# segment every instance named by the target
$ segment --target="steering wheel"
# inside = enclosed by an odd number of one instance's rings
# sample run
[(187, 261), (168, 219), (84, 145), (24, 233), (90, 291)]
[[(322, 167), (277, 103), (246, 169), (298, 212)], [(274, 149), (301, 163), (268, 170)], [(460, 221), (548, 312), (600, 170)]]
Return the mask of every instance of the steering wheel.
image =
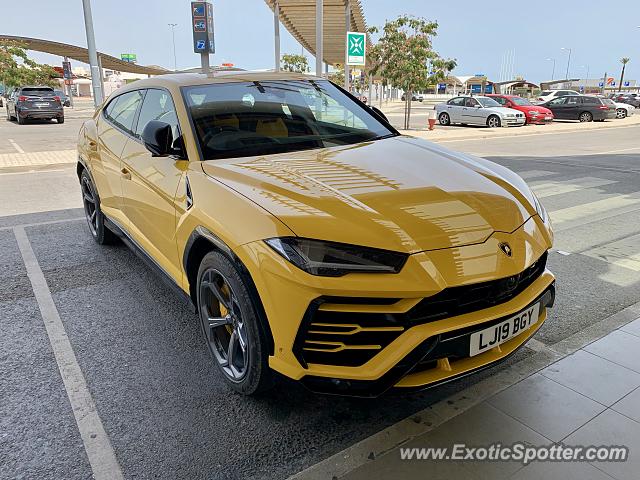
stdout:
[(228, 125), (221, 125), (223, 126), (218, 126), (208, 132), (204, 135), (202, 141), (204, 145), (208, 144), (211, 139), (215, 136), (223, 132), (238, 132), (239, 130), (238, 128)]

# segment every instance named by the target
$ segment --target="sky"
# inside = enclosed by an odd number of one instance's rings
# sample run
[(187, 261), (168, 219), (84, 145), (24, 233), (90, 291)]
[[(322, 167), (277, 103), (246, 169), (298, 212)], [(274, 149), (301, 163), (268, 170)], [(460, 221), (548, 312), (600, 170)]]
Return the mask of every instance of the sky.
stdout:
[[(491, 80), (499, 80), (502, 60), (507, 51), (513, 51), (513, 73), (535, 82), (550, 79), (555, 58), (555, 78), (563, 78), (567, 68), (568, 48), (572, 49), (569, 77), (601, 77), (605, 71), (611, 76), (619, 77), (621, 66), (619, 58), (631, 57), (625, 78), (640, 79), (640, 2), (626, 2), (623, 9), (612, 8), (609, 16), (606, 2), (591, 0), (579, 2), (551, 2), (544, 6), (531, 2), (482, 2), (467, 0), (448, 1), (416, 0), (361, 0), (368, 26), (381, 26), (387, 21), (405, 13), (439, 22), (438, 36), (434, 40), (434, 47), (441, 56), (456, 59), (459, 66), (453, 73), (460, 75), (486, 74)], [(155, 64), (173, 68), (173, 52), (170, 23), (178, 23), (175, 31), (178, 69), (199, 66), (199, 59), (192, 49), (190, 23), (190, 2), (186, 0), (92, 0), (93, 17), (98, 50), (118, 57), (122, 53), (135, 53), (140, 64)], [(229, 62), (246, 69), (273, 68), (273, 15), (263, 0), (213, 0), (216, 38), (216, 51), (211, 64)], [(81, 0), (31, 0), (20, 7), (5, 8), (0, 19), (0, 33), (40, 38), (86, 46)], [(301, 53), (301, 47), (285, 29), (281, 27), (282, 53)], [(61, 59), (49, 55), (33, 53), (37, 61), (59, 64)], [(309, 65), (316, 65), (311, 56)]]

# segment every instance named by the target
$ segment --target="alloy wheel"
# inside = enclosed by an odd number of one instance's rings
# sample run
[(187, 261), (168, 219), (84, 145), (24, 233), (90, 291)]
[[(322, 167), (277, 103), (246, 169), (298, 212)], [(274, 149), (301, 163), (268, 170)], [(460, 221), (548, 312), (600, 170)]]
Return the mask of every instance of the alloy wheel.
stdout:
[(445, 126), (448, 125), (449, 125), (450, 121), (449, 115), (446, 113), (442, 113), (441, 115), (440, 113), (439, 120), (440, 124)]
[(98, 228), (98, 216), (96, 198), (93, 188), (89, 179), (83, 176), (81, 183), (81, 187), (83, 198), (83, 202), (86, 218), (93, 237), (97, 236)]
[(616, 112), (617, 119), (618, 118), (625, 118), (626, 116), (626, 111), (623, 109), (618, 109)]
[(592, 119), (591, 113), (585, 112), (581, 114), (579, 119), (581, 123), (582, 122), (590, 122)]
[(249, 334), (236, 297), (229, 283), (219, 270), (211, 268), (203, 273), (199, 287), (200, 309), (200, 317), (207, 342), (211, 351), (225, 375), (233, 382), (240, 382), (247, 373), (249, 365)]
[(491, 128), (495, 128), (500, 126), (500, 122), (498, 118), (494, 116), (493, 116), (488, 119), (488, 126)]

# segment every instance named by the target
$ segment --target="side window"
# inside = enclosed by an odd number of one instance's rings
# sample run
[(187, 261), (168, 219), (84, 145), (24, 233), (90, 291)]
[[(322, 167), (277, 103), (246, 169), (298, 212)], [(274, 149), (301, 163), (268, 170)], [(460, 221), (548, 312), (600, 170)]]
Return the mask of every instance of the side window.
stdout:
[(133, 133), (133, 124), (136, 112), (142, 100), (142, 92), (138, 90), (118, 96), (113, 102), (111, 102), (107, 107), (104, 112), (107, 119), (113, 124), (129, 133)]
[(566, 97), (559, 97), (555, 99), (554, 99), (549, 102), (549, 105), (554, 106), (556, 106), (564, 104), (566, 100)]
[(567, 96), (567, 102), (565, 102), (569, 105), (576, 105), (581, 103), (580, 101), (581, 97), (575, 96)]
[(492, 98), (497, 102), (502, 105), (506, 105), (507, 104), (507, 100), (505, 98), (501, 97), (490, 97)]
[(478, 101), (473, 98), (466, 98), (465, 105), (465, 106), (470, 107), (474, 107), (479, 105)]
[(144, 129), (149, 122), (154, 120), (168, 123), (172, 128), (172, 132), (174, 140), (180, 136), (179, 126), (176, 112), (174, 104), (169, 93), (163, 90), (155, 89), (149, 89), (145, 95), (135, 132), (136, 137), (140, 138)]
[(601, 101), (599, 99), (592, 97), (583, 97), (583, 103), (589, 105), (597, 105), (601, 104)]
[(465, 98), (463, 97), (455, 97), (457, 98), (451, 99), (448, 103), (449, 105), (458, 106), (463, 106), (464, 104)]

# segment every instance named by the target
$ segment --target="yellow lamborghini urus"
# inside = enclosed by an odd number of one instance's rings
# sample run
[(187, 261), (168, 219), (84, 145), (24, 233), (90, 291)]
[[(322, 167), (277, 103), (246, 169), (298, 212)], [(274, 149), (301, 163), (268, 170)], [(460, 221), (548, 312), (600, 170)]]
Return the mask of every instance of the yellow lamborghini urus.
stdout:
[(89, 229), (97, 243), (108, 243), (119, 237), (170, 282), (195, 308), (213, 361), (230, 387), (244, 394), (253, 394), (270, 387), (274, 372), (299, 381), (315, 392), (373, 397), (391, 389), (427, 388), (500, 362), (520, 347), (541, 327), (554, 300), (554, 276), (546, 268), (547, 253), (552, 245), (552, 231), (546, 212), (524, 181), (510, 170), (483, 159), (457, 153), (431, 143), (399, 134), (380, 111), (366, 106), (344, 90), (323, 79), (298, 74), (231, 72), (213, 75), (175, 74), (138, 81), (114, 93), (81, 128), (78, 145), (78, 172)]

